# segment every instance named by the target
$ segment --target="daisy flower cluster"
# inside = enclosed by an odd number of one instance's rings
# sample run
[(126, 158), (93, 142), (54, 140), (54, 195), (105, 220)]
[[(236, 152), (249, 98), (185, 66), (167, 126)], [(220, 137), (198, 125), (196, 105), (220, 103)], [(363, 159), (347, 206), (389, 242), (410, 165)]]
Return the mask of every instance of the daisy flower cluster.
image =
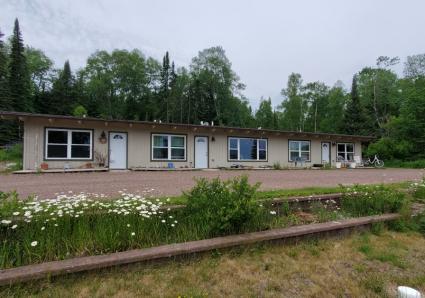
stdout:
[[(47, 231), (45, 226), (52, 227), (57, 227), (61, 224), (65, 224), (64, 219), (71, 219), (76, 221), (82, 219), (86, 216), (96, 215), (113, 216), (121, 217), (124, 221), (127, 216), (134, 216), (142, 218), (142, 220), (157, 219), (163, 224), (174, 228), (178, 222), (170, 215), (165, 214), (171, 210), (164, 208), (164, 202), (158, 199), (153, 199), (146, 196), (146, 193), (138, 194), (129, 193), (125, 191), (119, 191), (119, 199), (112, 199), (103, 194), (87, 193), (82, 192), (78, 193), (69, 192), (57, 194), (55, 198), (51, 199), (40, 199), (37, 197), (27, 201), (19, 201), (13, 209), (1, 213), (0, 223), (0, 227), (16, 231), (18, 227), (25, 228), (25, 226), (35, 222), (41, 224), (41, 231)], [(130, 237), (134, 237), (138, 231), (130, 229), (129, 233)], [(38, 241), (31, 241), (31, 246), (34, 247), (38, 245)], [(131, 228), (131, 224), (128, 223), (126, 227)]]
[(425, 177), (420, 181), (412, 182), (409, 186), (409, 190), (413, 195), (415, 197), (418, 199), (425, 201)]

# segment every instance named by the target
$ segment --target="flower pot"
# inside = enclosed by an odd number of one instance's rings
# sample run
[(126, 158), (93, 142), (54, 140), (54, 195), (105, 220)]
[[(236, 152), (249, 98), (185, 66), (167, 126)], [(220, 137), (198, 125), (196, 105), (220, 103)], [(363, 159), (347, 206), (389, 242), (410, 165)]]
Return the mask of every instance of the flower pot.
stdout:
[(41, 163), (40, 168), (43, 170), (48, 170), (48, 164), (46, 163)]
[(336, 164), (335, 165), (337, 169), (340, 169), (342, 167), (342, 163), (340, 162), (336, 162)]

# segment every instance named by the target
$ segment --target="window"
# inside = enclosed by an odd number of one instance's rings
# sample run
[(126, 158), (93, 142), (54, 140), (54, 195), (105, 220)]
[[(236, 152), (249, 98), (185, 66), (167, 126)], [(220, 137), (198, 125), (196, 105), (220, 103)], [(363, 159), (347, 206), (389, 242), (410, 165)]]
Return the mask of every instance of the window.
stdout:
[(154, 134), (152, 136), (152, 160), (186, 160), (186, 136), (178, 135)]
[(338, 160), (349, 161), (353, 161), (354, 159), (354, 144), (352, 143), (338, 143), (337, 146), (337, 152)]
[(267, 160), (267, 139), (239, 138), (232, 138), (234, 137), (228, 139), (228, 160), (251, 161), (260, 161)]
[(46, 130), (45, 159), (61, 159), (65, 160), (72, 159), (85, 159), (89, 160), (92, 159), (92, 131), (90, 130), (57, 129), (53, 128), (47, 128)]
[(289, 144), (289, 161), (298, 161), (296, 160), (310, 161), (310, 141), (291, 141), (290, 139)]

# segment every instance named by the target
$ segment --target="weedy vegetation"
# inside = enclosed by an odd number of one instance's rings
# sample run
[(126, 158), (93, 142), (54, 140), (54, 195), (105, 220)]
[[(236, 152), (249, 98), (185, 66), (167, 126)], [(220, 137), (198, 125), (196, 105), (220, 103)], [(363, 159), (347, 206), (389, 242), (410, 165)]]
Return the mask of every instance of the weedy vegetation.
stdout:
[[(392, 187), (380, 186), (370, 188), (357, 186), (349, 189), (340, 189), (345, 193), (341, 205), (331, 199), (323, 204), (314, 203), (308, 214), (285, 203), (277, 205), (267, 200), (259, 200), (258, 184), (250, 185), (247, 177), (243, 176), (226, 181), (200, 179), (192, 190), (182, 195), (187, 204), (187, 208), (171, 209), (167, 206), (169, 199), (152, 198), (149, 193), (132, 194), (122, 190), (118, 199), (108, 199), (102, 194), (75, 193), (70, 192), (59, 194), (53, 199), (41, 199), (36, 197), (20, 200), (16, 193), (0, 193), (0, 268), (7, 268), (80, 256), (101, 254), (209, 238), (225, 235), (258, 231), (307, 223), (342, 219), (351, 217), (401, 211), (408, 202), (403, 193), (394, 192)], [(414, 224), (417, 227), (424, 226), (425, 219)]]

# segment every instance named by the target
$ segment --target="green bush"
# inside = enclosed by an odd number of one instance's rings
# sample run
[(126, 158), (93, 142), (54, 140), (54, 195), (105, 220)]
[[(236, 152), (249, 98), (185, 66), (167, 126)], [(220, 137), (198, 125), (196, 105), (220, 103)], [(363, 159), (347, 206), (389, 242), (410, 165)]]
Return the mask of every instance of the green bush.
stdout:
[(405, 141), (397, 141), (393, 139), (387, 138), (384, 137), (373, 143), (369, 145), (366, 151), (366, 156), (372, 156), (377, 155), (381, 158), (385, 160), (390, 160), (400, 158), (398, 159), (403, 159), (409, 156), (412, 150), (412, 146), (409, 142)]
[(7, 161), (14, 162), (18, 162), (22, 160), (23, 148), (22, 144), (15, 144), (15, 145), (7, 149), (0, 149), (0, 161)]
[(344, 188), (341, 203), (341, 207), (343, 211), (353, 216), (361, 216), (376, 215), (386, 213), (396, 213), (406, 209), (408, 202), (404, 193), (395, 190), (383, 185), (373, 186), (363, 186), (357, 185), (350, 188)]
[(404, 161), (396, 159), (392, 160), (385, 161), (385, 165), (386, 167), (401, 168), (412, 168), (421, 169), (425, 168), (425, 159), (420, 159), (409, 161)]
[(241, 231), (261, 215), (262, 208), (256, 200), (256, 195), (259, 184), (250, 185), (246, 176), (241, 177), (222, 182), (219, 178), (208, 180), (203, 178), (198, 180), (196, 185), (190, 192), (184, 193), (187, 203), (187, 207), (185, 210), (187, 217), (192, 219), (197, 224), (202, 225), (213, 235), (237, 232)]
[(282, 168), (281, 164), (279, 162), (275, 162), (274, 164), (273, 162), (273, 169), (277, 170), (281, 170)]

